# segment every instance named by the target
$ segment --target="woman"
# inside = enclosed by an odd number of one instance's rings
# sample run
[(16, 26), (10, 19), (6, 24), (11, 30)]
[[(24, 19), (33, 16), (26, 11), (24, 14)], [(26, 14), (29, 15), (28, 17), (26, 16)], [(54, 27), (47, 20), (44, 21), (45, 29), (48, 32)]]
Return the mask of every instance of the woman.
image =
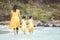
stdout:
[(17, 5), (14, 5), (13, 9), (11, 11), (11, 16), (10, 14), (11, 18), (10, 25), (9, 24), (9, 29), (14, 29), (14, 34), (17, 35), (18, 35), (18, 28), (20, 28), (20, 17), (19, 19), (20, 15), (20, 12), (18, 8), (17, 9)]

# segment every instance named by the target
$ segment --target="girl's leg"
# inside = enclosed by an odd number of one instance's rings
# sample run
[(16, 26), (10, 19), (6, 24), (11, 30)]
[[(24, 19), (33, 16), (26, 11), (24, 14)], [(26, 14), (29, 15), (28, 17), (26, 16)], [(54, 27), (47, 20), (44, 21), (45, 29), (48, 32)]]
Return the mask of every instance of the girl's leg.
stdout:
[(24, 30), (24, 34), (27, 34), (25, 32)]
[(25, 30), (23, 28), (22, 32), (25, 34)]
[(25, 27), (23, 33), (24, 31), (24, 35), (26, 31)]
[(29, 27), (29, 32), (31, 35), (31, 29)]

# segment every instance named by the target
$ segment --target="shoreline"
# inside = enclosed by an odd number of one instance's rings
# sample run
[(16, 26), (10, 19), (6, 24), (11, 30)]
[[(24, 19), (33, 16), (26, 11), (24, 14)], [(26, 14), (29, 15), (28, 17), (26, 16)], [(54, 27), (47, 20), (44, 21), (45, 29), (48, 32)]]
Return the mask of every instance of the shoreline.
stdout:
[(0, 21), (0, 25), (8, 25), (10, 21)]
[[(38, 22), (35, 22), (34, 25), (36, 27), (40, 26), (49, 27), (60, 27), (60, 23), (58, 24), (46, 23), (48, 24), (44, 23), (42, 24)], [(0, 21), (0, 25), (9, 25), (10, 21)]]

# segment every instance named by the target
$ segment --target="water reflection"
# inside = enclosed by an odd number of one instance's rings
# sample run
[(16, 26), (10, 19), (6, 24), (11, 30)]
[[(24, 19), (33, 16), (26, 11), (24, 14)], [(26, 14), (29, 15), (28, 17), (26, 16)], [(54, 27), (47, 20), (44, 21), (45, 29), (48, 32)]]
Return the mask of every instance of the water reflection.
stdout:
[(8, 31), (4, 31), (0, 30), (0, 34), (8, 34), (10, 32)]

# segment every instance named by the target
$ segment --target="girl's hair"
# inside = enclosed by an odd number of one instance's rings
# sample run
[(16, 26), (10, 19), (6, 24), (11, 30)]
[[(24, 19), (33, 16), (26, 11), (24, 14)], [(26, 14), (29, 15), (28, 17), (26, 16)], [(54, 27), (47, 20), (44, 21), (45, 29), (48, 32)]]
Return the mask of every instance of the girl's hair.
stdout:
[(24, 17), (23, 15), (22, 19), (26, 19), (25, 15)]
[(33, 18), (31, 17), (33, 16), (29, 16), (29, 19)]
[(15, 13), (17, 8), (18, 10), (17, 5), (14, 5), (13, 8), (13, 10)]

